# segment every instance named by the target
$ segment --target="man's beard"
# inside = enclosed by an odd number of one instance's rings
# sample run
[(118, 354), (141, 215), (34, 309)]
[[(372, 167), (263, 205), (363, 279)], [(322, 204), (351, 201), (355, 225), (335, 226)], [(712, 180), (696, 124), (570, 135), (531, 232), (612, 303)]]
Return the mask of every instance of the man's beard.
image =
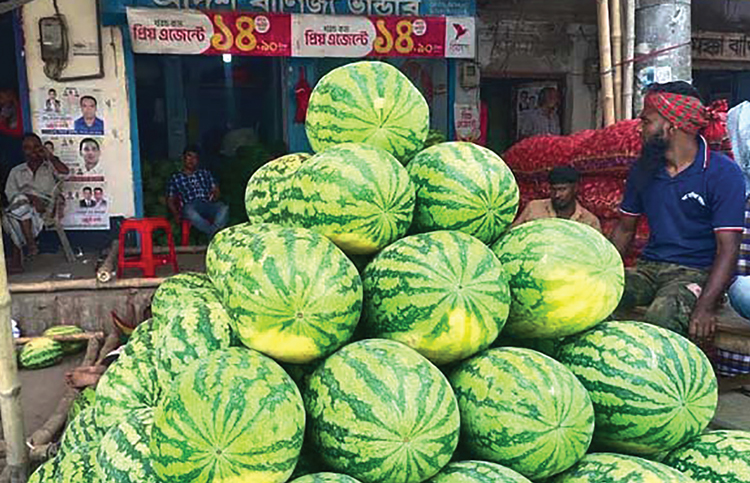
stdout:
[(552, 199), (551, 202), (553, 209), (557, 212), (563, 211), (569, 208), (574, 204), (575, 200), (569, 201), (560, 200)]
[(666, 163), (666, 153), (668, 149), (668, 143), (664, 137), (659, 136), (655, 136), (643, 143), (641, 154), (636, 163), (639, 169), (639, 175), (635, 180), (637, 187), (639, 190), (645, 187), (657, 173)]

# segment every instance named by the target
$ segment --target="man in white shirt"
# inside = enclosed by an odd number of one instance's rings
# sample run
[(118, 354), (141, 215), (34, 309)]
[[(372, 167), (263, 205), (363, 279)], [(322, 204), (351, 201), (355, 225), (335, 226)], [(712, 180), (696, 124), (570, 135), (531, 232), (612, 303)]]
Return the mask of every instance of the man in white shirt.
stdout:
[(521, 123), (520, 130), (520, 135), (521, 139), (534, 136), (543, 135), (561, 135), (561, 130), (558, 109), (560, 101), (559, 94), (556, 88), (552, 87), (544, 87), (539, 94), (539, 103), (537, 108), (523, 113), (523, 117), (518, 121)]

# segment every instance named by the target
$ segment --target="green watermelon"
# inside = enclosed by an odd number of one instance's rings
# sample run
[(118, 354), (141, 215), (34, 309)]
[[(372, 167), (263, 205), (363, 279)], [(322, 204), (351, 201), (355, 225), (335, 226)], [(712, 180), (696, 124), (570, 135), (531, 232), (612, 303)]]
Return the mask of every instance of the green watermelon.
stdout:
[(317, 233), (302, 228), (283, 228), (271, 225), (246, 225), (233, 226), (217, 234), (210, 244), (207, 255), (207, 271), (212, 280), (223, 287), (224, 304), (232, 316), (238, 336), (246, 346), (264, 353), (280, 361), (297, 364), (307, 363), (333, 352), (350, 338), (359, 320), (362, 304), (362, 282), (352, 262), (331, 242)]
[(510, 348), (498, 348), (489, 350), (459, 365), (450, 377), (459, 405), (462, 424), (462, 440), (472, 455), (501, 464), (533, 480), (542, 479), (560, 473), (575, 464), (588, 451), (594, 429), (594, 412), (591, 400), (583, 386), (565, 366), (544, 355), (528, 349)]
[(56, 483), (99, 483), (102, 481), (99, 475), (99, 468), (96, 459), (98, 449), (98, 445), (89, 445), (80, 447), (63, 455), (58, 455), (58, 467)]
[(241, 348), (233, 348), (214, 352), (207, 357), (193, 363), (181, 374), (155, 412), (150, 444), (152, 466), (160, 480), (173, 483), (250, 482), (257, 483), (281, 483), (289, 478), (297, 461), (302, 443), (305, 424), (305, 415), (301, 397), (294, 383), (278, 364), (257, 352)]
[(286, 155), (268, 162), (255, 172), (248, 181), (245, 194), (245, 203), (248, 219), (251, 224), (268, 223), (282, 224), (280, 203), (286, 190), (290, 187), (292, 177), (299, 168), (311, 155), (304, 153), (295, 153)]
[(78, 416), (69, 422), (62, 436), (60, 445), (59, 454), (63, 457), (67, 454), (85, 448), (98, 446), (99, 442), (106, 432), (98, 423), (95, 411), (92, 406), (80, 412)]
[(111, 428), (102, 439), (97, 451), (97, 461), (100, 472), (101, 479), (106, 482), (129, 483), (158, 483), (151, 465), (149, 445), (152, 421), (148, 418), (141, 417), (138, 413), (129, 415), (124, 422)]
[(373, 254), (404, 235), (412, 222), (415, 199), (414, 187), (405, 168), (394, 158), (383, 150), (364, 144), (349, 143), (332, 147), (318, 154), (303, 164), (294, 175), (282, 204), (282, 218), (291, 225), (305, 227), (325, 235), (349, 255), (364, 255)]
[(57, 482), (58, 474), (58, 468), (59, 462), (57, 458), (50, 458), (39, 466), (28, 479), (27, 483), (50, 483)]
[(429, 107), (423, 96), (407, 77), (396, 68), (386, 63), (375, 61), (363, 61), (350, 64), (333, 70), (319, 80), (311, 95), (306, 116), (306, 133), (311, 146), (316, 153), (339, 144), (352, 142), (368, 144), (387, 151), (405, 163), (423, 148), (429, 129)]
[(453, 392), (444, 375), (425, 358), (405, 345), (391, 340), (370, 339), (347, 345), (326, 360), (310, 379), (305, 401), (310, 421), (310, 436), (323, 462), (336, 471), (349, 475), (366, 483), (418, 483), (430, 478), (448, 463), (457, 445), (459, 436), (459, 412)]
[(506, 230), (514, 220), (519, 204), (519, 190), (512, 172), (500, 157), (489, 149), (467, 142), (448, 142), (431, 147), (421, 152), (406, 166), (416, 189), (416, 205), (412, 230), (417, 233), (441, 230), (456, 230), (472, 235), (488, 245), (495, 242)]
[(552, 479), (548, 483), (682, 483), (695, 483), (689, 477), (665, 465), (636, 457), (617, 454), (599, 453), (586, 455), (581, 461), (568, 471)]
[(68, 412), (67, 421), (69, 422), (75, 419), (82, 410), (94, 405), (96, 397), (96, 393), (94, 387), (87, 387), (82, 390), (74, 400)]
[[(55, 326), (48, 329), (42, 334), (43, 337), (64, 336), (81, 334), (85, 333), (81, 328), (73, 325), (64, 325), (60, 326)], [(80, 341), (78, 342), (60, 342), (64, 354), (74, 354), (81, 351), (87, 347), (87, 341)]]
[(308, 475), (292, 480), (291, 483), (360, 483), (358, 480), (346, 475), (334, 473), (319, 473)]
[(594, 405), (596, 420), (595, 442), (600, 447), (620, 452), (648, 456), (679, 447), (701, 433), (713, 417), (717, 406), (717, 381), (709, 361), (700, 349), (681, 336), (668, 330), (640, 322), (605, 322), (587, 332), (568, 338), (559, 350), (558, 359), (574, 373), (587, 389)]
[(595, 325), (610, 315), (617, 306), (624, 288), (624, 269), (622, 259), (614, 246), (598, 231), (584, 224), (562, 219), (540, 219), (517, 226), (495, 244), (493, 249), (509, 275), (512, 301), (506, 329), (508, 335), (527, 338), (558, 338), (578, 333)]
[(436, 364), (444, 364), (464, 359), (486, 348), (495, 340), (505, 324), (510, 304), (510, 292), (503, 267), (489, 248), (472, 236), (456, 231), (439, 231), (404, 238), (384, 249), (367, 267), (364, 277), (365, 323), (367, 331), (374, 337), (393, 339), (410, 346)]
[(514, 347), (530, 349), (546, 355), (556, 360), (559, 348), (565, 339), (563, 338), (545, 339), (537, 339), (519, 338), (508, 336), (504, 334), (497, 339), (493, 345), (493, 347)]
[(715, 431), (700, 435), (672, 452), (664, 459), (663, 463), (680, 471), (690, 477), (697, 483), (750, 483), (750, 432), (744, 431)]
[(104, 373), (97, 386), (97, 396), (94, 406), (99, 424), (105, 428), (121, 423), (127, 418), (128, 412), (137, 412), (146, 415), (151, 414), (162, 396), (162, 389), (157, 378), (155, 348), (159, 341), (153, 339), (153, 319), (142, 323), (136, 328), (127, 344), (118, 358)]
[(20, 366), (26, 369), (38, 369), (48, 367), (56, 364), (60, 362), (63, 356), (63, 349), (60, 343), (49, 338), (43, 337), (38, 337), (32, 339), (24, 345), (20, 352), (19, 359)]
[(159, 285), (152, 298), (151, 309), (153, 319), (164, 321), (168, 321), (167, 311), (172, 310), (174, 306), (179, 306), (184, 297), (195, 296), (198, 292), (208, 298), (217, 290), (212, 283), (209, 277), (205, 273), (183, 272), (170, 277)]
[(433, 478), (428, 481), (428, 483), (532, 483), (528, 479), (516, 472), (500, 465), (494, 463), (483, 461), (463, 461), (451, 463)]

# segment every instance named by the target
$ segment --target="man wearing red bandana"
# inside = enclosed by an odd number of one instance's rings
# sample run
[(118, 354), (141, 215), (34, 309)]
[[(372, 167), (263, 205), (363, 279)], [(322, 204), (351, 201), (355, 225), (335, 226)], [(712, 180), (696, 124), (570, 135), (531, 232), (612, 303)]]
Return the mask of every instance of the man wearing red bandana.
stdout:
[(702, 133), (717, 132), (716, 115), (704, 106), (693, 86), (685, 82), (652, 85), (648, 90), (641, 115), (642, 154), (630, 172), (621, 206), (622, 216), (611, 236), (612, 241), (624, 257), (635, 233), (638, 218), (646, 215), (650, 229), (650, 238), (636, 267), (626, 272), (626, 287), (619, 307), (648, 306), (645, 320), (688, 336), (699, 342), (712, 338), (715, 328), (715, 310), (734, 275), (744, 221), (744, 180), (740, 168), (730, 159), (717, 151), (712, 151)]

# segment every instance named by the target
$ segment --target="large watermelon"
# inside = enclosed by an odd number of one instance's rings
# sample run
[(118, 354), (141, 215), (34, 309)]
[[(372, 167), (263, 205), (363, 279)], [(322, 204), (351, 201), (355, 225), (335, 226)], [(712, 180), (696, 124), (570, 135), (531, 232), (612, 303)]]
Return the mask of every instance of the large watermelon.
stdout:
[(40, 465), (29, 478), (27, 483), (57, 483), (59, 460), (56, 458), (51, 458)]
[(19, 359), (20, 366), (26, 369), (38, 369), (48, 367), (59, 363), (63, 356), (63, 349), (60, 343), (52, 339), (44, 337), (38, 337), (32, 339), (24, 345), (20, 352)]
[(68, 411), (67, 420), (69, 422), (75, 419), (82, 410), (94, 405), (96, 397), (96, 393), (94, 387), (87, 387), (82, 390), (80, 394), (75, 398)]
[(207, 253), (207, 271), (212, 280), (223, 287), (224, 304), (232, 315), (238, 336), (246, 346), (269, 355), (280, 361), (298, 364), (309, 362), (333, 352), (350, 338), (359, 320), (362, 304), (362, 282), (352, 262), (328, 239), (310, 230), (246, 224), (232, 227), (221, 232), (212, 240)]
[(552, 338), (568, 336), (590, 328), (603, 320), (612, 313), (618, 304), (624, 288), (624, 269), (622, 259), (614, 246), (600, 233), (591, 227), (572, 221), (560, 219), (540, 219), (517, 226), (492, 247), (509, 275), (512, 301), (506, 329), (509, 335), (531, 338)]
[(500, 465), (494, 463), (483, 461), (462, 461), (451, 463), (427, 483), (532, 483), (528, 479), (516, 472)]
[(467, 142), (449, 142), (434, 146), (421, 152), (406, 166), (416, 189), (416, 206), (412, 230), (416, 232), (426, 232), (438, 230), (458, 230), (474, 236), (486, 244), (494, 243), (513, 221), (517, 212), (519, 201), (519, 190), (512, 172), (498, 155), (486, 148)]
[(364, 277), (366, 329), (372, 336), (402, 341), (438, 365), (464, 359), (487, 347), (495, 340), (505, 324), (510, 304), (510, 295), (505, 273), (502, 266), (490, 249), (474, 237), (457, 231), (440, 231), (403, 238), (385, 249), (367, 267)]
[(655, 462), (632, 456), (604, 453), (586, 455), (581, 461), (568, 471), (552, 479), (549, 483), (683, 483), (695, 483), (689, 477), (665, 465)]
[(750, 483), (750, 432), (744, 431), (714, 431), (699, 436), (675, 450), (664, 459), (663, 463), (676, 469), (691, 477), (697, 483)]
[[(43, 332), (42, 337), (64, 336), (83, 334), (85, 332), (79, 327), (72, 325), (61, 325), (52, 327)], [(81, 341), (77, 342), (73, 341), (74, 342), (60, 342), (64, 354), (74, 354), (86, 348), (87, 342), (85, 341)]]
[(293, 480), (289, 483), (360, 483), (358, 480), (346, 475), (334, 473), (319, 473), (315, 474), (307, 475)]
[(73, 451), (58, 455), (58, 467), (56, 483), (99, 483), (102, 481), (99, 475), (99, 469), (96, 457), (98, 449), (98, 445), (91, 445), (77, 448)]
[(248, 219), (251, 224), (266, 223), (282, 224), (280, 203), (286, 190), (290, 187), (292, 177), (297, 170), (311, 155), (304, 153), (295, 153), (286, 155), (268, 162), (255, 172), (248, 181), (245, 194), (245, 203)]
[(232, 348), (214, 352), (209, 356), (192, 364), (179, 377), (155, 412), (150, 444), (152, 466), (160, 480), (172, 483), (211, 483), (226, 482), (280, 483), (289, 479), (300, 453), (305, 425), (305, 415), (301, 397), (294, 383), (278, 364), (257, 352), (242, 348)]
[(414, 187), (405, 168), (387, 152), (369, 145), (349, 143), (332, 147), (318, 154), (303, 164), (294, 175), (282, 205), (282, 216), (289, 224), (313, 229), (329, 238), (349, 255), (365, 255), (375, 253), (405, 234), (412, 221), (415, 199)]
[(97, 396), (94, 406), (98, 422), (103, 428), (108, 428), (124, 421), (129, 412), (139, 412), (147, 415), (152, 412), (162, 395), (162, 390), (157, 378), (155, 348), (159, 341), (152, 340), (153, 334), (152, 319), (139, 324), (131, 336), (129, 341), (118, 358), (104, 373), (97, 386)]
[(98, 446), (99, 442), (106, 432), (97, 422), (96, 414), (92, 406), (80, 412), (78, 416), (69, 422), (62, 436), (59, 450), (59, 454), (62, 456), (86, 447)]
[(332, 146), (350, 142), (365, 143), (385, 150), (405, 163), (415, 154), (422, 149), (429, 130), (429, 108), (424, 98), (405, 75), (389, 64), (375, 61), (365, 61), (354, 63), (335, 69), (319, 80), (310, 97), (306, 118), (306, 131), (308, 139), (315, 152), (319, 152)]
[(205, 273), (183, 272), (170, 277), (159, 285), (152, 298), (151, 307), (153, 318), (162, 321), (168, 321), (167, 311), (180, 304), (185, 297), (194, 296), (200, 294), (205, 297), (209, 297), (218, 290), (212, 283), (209, 277)]
[(430, 478), (448, 463), (457, 445), (459, 436), (459, 412), (452, 389), (441, 372), (426, 359), (405, 345), (394, 341), (379, 339), (370, 339), (349, 344), (326, 360), (310, 379), (305, 401), (311, 422), (310, 431), (313, 441), (323, 461), (336, 471), (347, 474), (366, 483), (415, 483)]
[(102, 439), (98, 448), (97, 461), (101, 478), (104, 482), (131, 483), (157, 483), (156, 477), (151, 465), (149, 447), (151, 424), (151, 419), (135, 413), (130, 415), (124, 422), (119, 425), (112, 427)]
[(594, 428), (594, 412), (591, 400), (583, 386), (565, 366), (544, 355), (528, 349), (510, 348), (499, 348), (489, 350), (459, 365), (450, 378), (460, 407), (462, 426), (462, 440), (472, 455), (501, 464), (533, 480), (546, 478), (566, 470), (583, 457), (590, 445)]
[(558, 359), (574, 373), (588, 390), (594, 405), (596, 419), (595, 444), (620, 452), (642, 455), (653, 455), (679, 447), (702, 432), (714, 415), (717, 404), (717, 381), (709, 361), (700, 349), (681, 336), (668, 330), (640, 322), (605, 322), (587, 332), (568, 338), (559, 350)]

